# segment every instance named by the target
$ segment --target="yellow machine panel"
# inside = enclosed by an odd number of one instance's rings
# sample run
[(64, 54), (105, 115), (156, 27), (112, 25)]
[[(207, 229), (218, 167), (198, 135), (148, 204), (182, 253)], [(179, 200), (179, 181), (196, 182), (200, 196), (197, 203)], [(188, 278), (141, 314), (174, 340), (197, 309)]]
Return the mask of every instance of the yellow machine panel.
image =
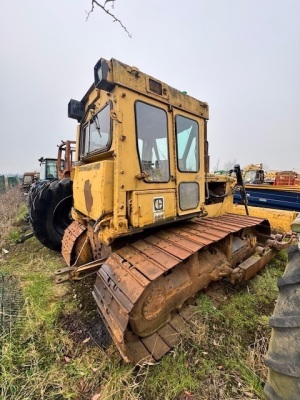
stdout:
[(112, 212), (113, 208), (113, 161), (106, 160), (106, 161), (97, 162), (79, 166), (75, 168), (75, 173), (73, 189), (74, 193), (74, 200), (76, 203), (77, 210), (96, 221), (101, 216), (106, 214)]
[[(267, 218), (269, 221), (272, 228), (273, 229), (279, 232), (283, 232), (283, 233), (287, 232), (291, 230), (291, 224), (295, 219), (298, 213), (291, 211), (279, 210), (275, 209), (271, 209), (259, 207), (248, 206), (249, 214), (251, 216), (262, 218)], [(233, 205), (233, 213), (243, 215), (245, 215), (245, 207), (242, 205)]]
[(169, 190), (162, 190), (140, 191), (133, 191), (131, 197), (130, 202), (131, 206), (130, 221), (133, 227), (141, 227), (154, 224), (158, 222), (163, 222), (169, 218), (173, 218), (176, 212), (175, 190)]

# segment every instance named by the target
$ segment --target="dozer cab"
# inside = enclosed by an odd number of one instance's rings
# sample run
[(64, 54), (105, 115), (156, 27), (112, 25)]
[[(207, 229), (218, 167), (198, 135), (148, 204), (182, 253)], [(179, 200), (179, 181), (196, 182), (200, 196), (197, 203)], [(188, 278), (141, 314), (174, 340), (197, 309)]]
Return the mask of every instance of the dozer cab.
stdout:
[(94, 83), (81, 101), (71, 100), (68, 106), (68, 115), (79, 122), (77, 131), (76, 160), (74, 168), (72, 222), (65, 231), (62, 243), (62, 253), (68, 267), (58, 271), (58, 283), (67, 279), (78, 280), (93, 271), (97, 272), (93, 295), (101, 315), (124, 360), (135, 363), (158, 360), (178, 342), (180, 333), (188, 318), (188, 303), (200, 290), (207, 287), (210, 282), (225, 278), (234, 283), (250, 279), (281, 249), (289, 245), (292, 239), (286, 242), (280, 236), (272, 237), (268, 219), (233, 214), (233, 193), (236, 182), (232, 176), (209, 174), (209, 160), (207, 135), (208, 105), (132, 67), (115, 60), (100, 59), (94, 69)]

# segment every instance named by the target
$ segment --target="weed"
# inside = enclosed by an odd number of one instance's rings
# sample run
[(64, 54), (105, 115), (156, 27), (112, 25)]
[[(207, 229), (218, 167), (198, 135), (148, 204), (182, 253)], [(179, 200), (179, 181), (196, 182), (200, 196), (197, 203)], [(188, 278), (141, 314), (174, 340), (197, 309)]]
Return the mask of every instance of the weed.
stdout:
[(147, 380), (144, 384), (145, 388), (144, 392), (147, 398), (156, 399), (172, 400), (185, 391), (189, 391), (191, 394), (199, 385), (199, 378), (204, 376), (210, 370), (206, 362), (202, 363), (198, 362), (194, 364), (194, 368), (190, 363), (190, 357), (188, 353), (183, 351), (176, 351), (164, 357), (148, 374)]
[[(248, 283), (234, 287), (226, 281), (214, 283), (197, 298), (190, 329), (185, 332), (182, 342), (158, 363), (138, 368), (125, 365), (114, 345), (104, 338), (107, 334), (98, 314), (91, 293), (93, 278), (78, 284), (54, 285), (54, 271), (64, 266), (60, 255), (41, 246), (34, 237), (25, 243), (11, 248), (8, 255), (0, 259), (0, 269), (7, 279), (14, 276), (15, 287), (22, 295), (22, 302), (18, 303), (18, 316), (12, 321), (11, 326), (0, 335), (1, 354), (0, 367), (0, 398), (4, 400), (62, 400), (69, 399), (82, 400), (96, 398), (103, 400), (183, 400), (190, 399), (197, 400), (262, 399), (263, 382), (266, 378), (266, 369), (263, 360), (271, 330), (262, 322), (271, 314), (277, 294), (276, 279), (282, 274), (287, 252), (281, 252), (261, 273)], [(93, 340), (92, 329), (96, 330), (100, 340)]]

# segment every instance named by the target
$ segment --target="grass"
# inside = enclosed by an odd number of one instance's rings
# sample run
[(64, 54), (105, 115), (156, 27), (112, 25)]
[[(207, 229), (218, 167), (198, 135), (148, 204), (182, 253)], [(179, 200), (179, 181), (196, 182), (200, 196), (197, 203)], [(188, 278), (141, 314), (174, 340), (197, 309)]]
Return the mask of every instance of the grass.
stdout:
[(26, 208), (26, 204), (24, 200), (24, 196), (21, 192), (17, 186), (15, 186), (5, 192), (0, 194), (0, 249), (8, 245), (9, 245), (10, 239), (15, 240), (19, 238), (19, 231), (16, 227), (20, 221), (20, 220), (24, 219), (24, 214), (27, 210)]
[[(153, 400), (196, 400), (263, 399), (263, 385), (266, 378), (266, 370), (263, 360), (270, 334), (270, 330), (266, 322), (273, 310), (277, 292), (276, 279), (283, 274), (287, 254), (283, 251), (251, 281), (235, 287), (225, 282), (216, 282), (198, 297), (193, 324), (180, 345), (156, 364), (137, 368), (125, 364), (111, 341), (102, 346), (89, 339), (89, 322), (98, 318), (95, 306), (90, 293), (92, 281), (78, 284), (54, 285), (54, 271), (64, 266), (60, 255), (45, 248), (34, 238), (16, 246), (7, 228), (5, 241), (10, 253), (0, 256), (0, 268), (6, 279), (13, 277), (13, 292), (21, 301), (17, 302), (18, 314), (9, 326), (4, 329), (0, 337), (1, 347), (0, 398), (4, 400), (62, 400), (66, 399)], [(11, 219), (15, 218), (16, 212), (11, 212)]]

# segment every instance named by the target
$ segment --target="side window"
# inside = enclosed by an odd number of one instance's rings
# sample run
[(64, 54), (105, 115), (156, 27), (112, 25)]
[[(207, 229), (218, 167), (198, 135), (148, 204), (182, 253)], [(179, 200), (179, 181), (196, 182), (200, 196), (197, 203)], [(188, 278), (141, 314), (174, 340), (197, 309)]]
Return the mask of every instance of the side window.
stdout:
[(150, 182), (168, 182), (170, 177), (169, 164), (168, 134), (167, 123), (167, 116), (164, 110), (142, 102), (136, 102), (135, 107), (136, 125), (138, 144), (138, 151), (141, 170), (145, 176), (145, 181)]
[(110, 111), (110, 104), (108, 104), (96, 114), (94, 114), (90, 120), (83, 128), (81, 134), (81, 138), (80, 155), (83, 156), (91, 154), (89, 153), (104, 151), (108, 149), (110, 145), (111, 141), (111, 134)]
[(183, 182), (179, 184), (179, 201), (180, 209), (182, 210), (186, 210), (193, 209), (197, 207), (199, 203), (199, 187), (198, 183), (194, 182)]
[(191, 119), (178, 115), (177, 115), (175, 119), (176, 131), (177, 153), (178, 169), (183, 172), (195, 172), (199, 171), (199, 130), (198, 123)]

